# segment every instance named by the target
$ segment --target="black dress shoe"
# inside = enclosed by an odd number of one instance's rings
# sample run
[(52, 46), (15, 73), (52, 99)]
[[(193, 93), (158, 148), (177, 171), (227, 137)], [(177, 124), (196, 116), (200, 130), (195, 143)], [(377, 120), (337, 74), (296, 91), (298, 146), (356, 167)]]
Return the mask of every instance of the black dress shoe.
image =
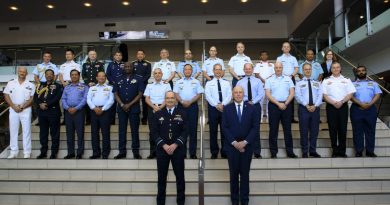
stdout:
[(292, 123), (298, 123), (298, 121), (294, 119), (293, 121), (292, 119)]
[(115, 125), (115, 120), (113, 121), (111, 121), (111, 125)]
[(65, 156), (64, 159), (71, 159), (75, 158), (75, 154), (69, 154)]
[(321, 158), (321, 155), (320, 155), (316, 152), (312, 153), (310, 153), (309, 156), (315, 158)]
[(63, 121), (59, 124), (61, 125), (65, 125), (65, 121)]
[(302, 154), (302, 158), (308, 158), (308, 154), (307, 153), (303, 153), (305, 154)]
[(293, 154), (295, 153), (293, 153), (287, 154), (287, 157), (290, 158), (297, 158), (297, 155)]
[(373, 152), (366, 152), (366, 156), (369, 157), (377, 157), (377, 155)]
[(197, 156), (195, 155), (191, 155), (190, 158), (193, 159), (197, 159)]
[(102, 156), (102, 159), (108, 159), (108, 156)]
[(82, 159), (82, 154), (78, 154), (76, 157), (76, 159)]
[(211, 159), (217, 159), (218, 155), (216, 154), (212, 154), (211, 157)]
[(126, 154), (122, 153), (118, 154), (118, 155), (113, 158), (115, 159), (121, 159), (126, 158)]
[(93, 155), (88, 158), (90, 159), (99, 159), (100, 157), (100, 155)]
[(156, 155), (155, 154), (151, 154), (146, 158), (148, 159), (152, 159), (156, 158)]
[(141, 155), (136, 153), (137, 154), (133, 154), (135, 160), (136, 159), (142, 159), (142, 156)]
[(39, 126), (40, 125), (38, 121), (35, 125), (35, 126)]
[(257, 159), (261, 159), (263, 157), (259, 154), (254, 154), (254, 157)]
[(357, 152), (355, 155), (355, 157), (362, 157), (363, 156), (362, 152)]
[(271, 154), (271, 158), (274, 159), (276, 159), (277, 158), (277, 154)]
[(92, 123), (90, 121), (86, 121), (85, 125), (90, 125)]
[(47, 158), (47, 154), (46, 153), (42, 153), (36, 157), (38, 159), (42, 159)]
[(340, 154), (338, 156), (343, 158), (347, 158), (347, 155), (344, 153)]
[(56, 159), (57, 158), (57, 154), (51, 154), (50, 157), (50, 159)]
[(227, 157), (227, 155), (225, 154), (221, 154), (221, 158), (226, 159)]
[(147, 120), (143, 120), (145, 119), (141, 120), (142, 124), (143, 125), (147, 125)]

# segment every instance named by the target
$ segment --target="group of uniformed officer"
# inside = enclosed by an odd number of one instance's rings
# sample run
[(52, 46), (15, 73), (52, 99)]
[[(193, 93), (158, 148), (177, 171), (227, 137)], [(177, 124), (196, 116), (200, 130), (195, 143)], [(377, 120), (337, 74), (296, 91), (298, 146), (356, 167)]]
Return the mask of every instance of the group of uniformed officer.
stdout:
[[(197, 137), (198, 101), (202, 93), (206, 95), (210, 130), (210, 146), (211, 158), (216, 159), (221, 152), (221, 157), (226, 158), (224, 147), (224, 132), (220, 132), (222, 150), (218, 144), (218, 125), (221, 126), (223, 109), (232, 99), (231, 89), (237, 84), (244, 89), (244, 101), (254, 106), (262, 122), (264, 116), (270, 125), (269, 142), (271, 158), (276, 158), (278, 151), (277, 143), (279, 122), (283, 125), (285, 146), (288, 157), (295, 158), (290, 124), (294, 121), (293, 114), (294, 96), (298, 104), (298, 115), (301, 139), (302, 157), (320, 157), (316, 150), (316, 145), (320, 120), (320, 106), (324, 100), (327, 104), (326, 109), (333, 152), (332, 157), (345, 157), (346, 129), (348, 114), (347, 101), (352, 100), (351, 114), (356, 152), (356, 156), (361, 156), (364, 149), (363, 132), (366, 136), (366, 156), (375, 156), (374, 147), (375, 124), (372, 119), (376, 117), (374, 104), (380, 96), (380, 90), (375, 82), (366, 79), (364, 66), (357, 69), (358, 80), (354, 83), (340, 74), (340, 63), (333, 62), (329, 70), (331, 75), (323, 79), (323, 71), (320, 64), (314, 61), (314, 51), (309, 49), (306, 54), (307, 60), (299, 67), (295, 57), (290, 54), (290, 44), (286, 41), (282, 46), (283, 53), (274, 64), (268, 62), (268, 55), (266, 51), (261, 52), (260, 57), (261, 61), (254, 66), (249, 57), (244, 54), (245, 46), (240, 41), (237, 45), (237, 54), (232, 57), (228, 63), (233, 79), (232, 85), (223, 78), (225, 68), (221, 59), (217, 58), (217, 47), (211, 46), (209, 52), (210, 56), (204, 63), (201, 69), (198, 63), (192, 59), (191, 50), (184, 51), (185, 60), (179, 63), (177, 69), (174, 63), (168, 59), (169, 53), (167, 49), (161, 49), (160, 54), (161, 60), (155, 63), (152, 70), (151, 63), (145, 60), (145, 52), (139, 49), (136, 54), (137, 60), (130, 62), (122, 62), (122, 53), (118, 51), (113, 54), (114, 61), (105, 70), (103, 64), (97, 60), (96, 50), (88, 51), (88, 60), (81, 66), (73, 61), (74, 52), (69, 49), (65, 51), (66, 62), (58, 68), (50, 62), (52, 55), (48, 52), (43, 53), (43, 63), (37, 65), (33, 72), (36, 85), (34, 100), (37, 109), (40, 132), (41, 152), (38, 158), (47, 158), (49, 132), (52, 139), (50, 158), (56, 158), (59, 146), (59, 133), (61, 110), (62, 105), (67, 136), (68, 153), (65, 158), (82, 158), (84, 150), (84, 141), (85, 117), (91, 125), (91, 135), (93, 153), (91, 159), (102, 158), (107, 159), (110, 153), (110, 124), (115, 124), (115, 113), (118, 113), (119, 123), (119, 153), (114, 159), (126, 158), (127, 125), (130, 120), (132, 140), (132, 151), (135, 159), (141, 159), (139, 137), (139, 124), (149, 122), (150, 136), (150, 152), (149, 159), (156, 157), (156, 145), (152, 130), (156, 112), (165, 108), (164, 95), (167, 91), (173, 90), (179, 107), (183, 110), (185, 117), (188, 121), (189, 155), (191, 159), (197, 159)], [(260, 130), (254, 142), (254, 156), (261, 159)], [(196, 79), (202, 73), (207, 80), (204, 90), (200, 81)], [(103, 150), (100, 149), (100, 129), (103, 137)], [(173, 86), (172, 80), (177, 73), (180, 78)], [(77, 153), (74, 144), (76, 131), (78, 140)], [(141, 98), (143, 107), (142, 119), (140, 119), (140, 104)], [(155, 82), (147, 84), (152, 72)], [(295, 75), (298, 73), (301, 80), (295, 84)], [(183, 148), (186, 157), (186, 143)], [(56, 83), (57, 75), (60, 83)], [(80, 75), (84, 82), (80, 83)]]

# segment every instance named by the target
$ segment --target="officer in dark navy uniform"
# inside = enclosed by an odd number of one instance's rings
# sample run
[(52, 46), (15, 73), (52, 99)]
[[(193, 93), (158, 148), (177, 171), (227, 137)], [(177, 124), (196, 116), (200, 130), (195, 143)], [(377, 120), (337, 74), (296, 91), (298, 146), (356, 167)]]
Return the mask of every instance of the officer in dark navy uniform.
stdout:
[(115, 98), (118, 103), (119, 130), (119, 154), (113, 158), (117, 159), (121, 159), (126, 157), (127, 152), (126, 148), (127, 136), (126, 138), (128, 121), (130, 120), (131, 133), (132, 137), (132, 148), (133, 154), (135, 159), (140, 159), (142, 158), (139, 152), (140, 143), (139, 142), (139, 126), (140, 120), (139, 116), (140, 110), (139, 100), (140, 100), (144, 90), (142, 79), (141, 79), (133, 73), (133, 68), (132, 63), (126, 61), (124, 68), (124, 75), (114, 87)]
[[(134, 74), (141, 78), (143, 83), (144, 89), (148, 83), (148, 81), (151, 76), (151, 64), (149, 61), (145, 60), (145, 53), (143, 50), (139, 49), (137, 52), (136, 57), (138, 59), (132, 62), (134, 70)], [(145, 125), (147, 124), (148, 110), (148, 106), (146, 102), (145, 103), (145, 98), (146, 97), (142, 96), (142, 124)]]
[(40, 133), (41, 152), (39, 156), (36, 157), (39, 159), (46, 158), (48, 149), (48, 135), (50, 129), (50, 134), (52, 139), (50, 160), (57, 158), (57, 153), (59, 148), (60, 128), (60, 122), (61, 112), (59, 104), (62, 94), (62, 86), (54, 81), (54, 71), (50, 69), (46, 69), (45, 74), (46, 82), (42, 83), (37, 86), (36, 92), (34, 96), (34, 101), (37, 105), (37, 109), (39, 121)]
[(354, 93), (352, 99), (351, 97), (353, 103), (350, 109), (350, 116), (352, 124), (353, 132), (353, 140), (355, 148), (356, 153), (355, 154), (356, 157), (362, 157), (365, 144), (366, 157), (378, 157), (374, 152), (375, 144), (375, 135), (377, 116), (377, 109), (375, 105), (379, 98), (382, 92), (377, 83), (371, 80), (367, 79), (367, 71), (365, 66), (360, 66), (356, 68), (356, 74), (358, 79), (353, 83), (356, 89), (356, 93)]
[(170, 162), (172, 162), (172, 166), (176, 177), (177, 201), (178, 205), (185, 205), (185, 188), (184, 165), (185, 151), (184, 146), (185, 146), (188, 127), (186, 117), (186, 113), (180, 108), (176, 106), (175, 92), (169, 91), (165, 93), (165, 103), (166, 107), (155, 113), (155, 115), (152, 132), (155, 137), (157, 159), (158, 179), (158, 184), (157, 205), (165, 205), (167, 176)]
[[(120, 51), (116, 51), (114, 54), (113, 59), (114, 57), (114, 61), (108, 64), (106, 71), (107, 78), (111, 86), (114, 86), (122, 76), (123, 75), (124, 63), (122, 60), (123, 58), (122, 52)], [(113, 125), (115, 124), (115, 120), (117, 103), (115, 101), (114, 103), (111, 107), (109, 112), (111, 113), (111, 124)]]
[[(97, 61), (97, 54), (95, 50), (90, 50), (88, 53), (88, 58), (86, 62), (82, 65), (82, 79), (84, 80), (84, 84), (88, 86), (89, 87), (91, 87), (97, 84), (96, 76), (98, 72), (103, 71), (104, 73), (104, 65), (101, 61)], [(90, 110), (88, 106), (85, 107), (86, 111), (86, 124), (90, 124)]]

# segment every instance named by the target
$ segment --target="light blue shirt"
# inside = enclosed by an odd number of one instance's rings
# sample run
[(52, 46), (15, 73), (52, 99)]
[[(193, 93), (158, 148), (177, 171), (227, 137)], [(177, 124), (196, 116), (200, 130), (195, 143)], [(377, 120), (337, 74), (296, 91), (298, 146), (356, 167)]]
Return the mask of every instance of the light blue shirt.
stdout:
[(162, 104), (164, 101), (165, 97), (165, 93), (172, 90), (171, 89), (170, 84), (166, 84), (161, 81), (159, 83), (155, 82), (147, 85), (145, 91), (144, 90), (144, 95), (145, 97), (149, 96), (152, 103), (155, 104)]
[(87, 103), (90, 108), (90, 109), (94, 109), (96, 107), (102, 107), (102, 110), (105, 111), (107, 110), (113, 105), (114, 101), (113, 87), (109, 85), (105, 84), (101, 85), (97, 85), (93, 86), (89, 89), (87, 97)]
[[(297, 82), (295, 88), (295, 98), (299, 104), (305, 106), (309, 104), (309, 89), (308, 80), (305, 76), (301, 81)], [(314, 80), (311, 79), (310, 83), (312, 88), (312, 92), (313, 104), (317, 107), (319, 107), (322, 103), (323, 94), (321, 82)]]
[(220, 64), (222, 66), (222, 70), (225, 70), (224, 63), (222, 59), (218, 58), (207, 58), (209, 59), (205, 60), (202, 66), (202, 71), (204, 71), (206, 72), (208, 76), (214, 76), (213, 69), (215, 64)]
[(37, 64), (37, 65), (34, 69), (32, 73), (38, 77), (41, 83), (42, 82), (46, 82), (45, 73), (46, 70), (50, 69), (54, 71), (54, 75), (58, 76), (58, 69), (56, 65), (50, 62), (46, 64), (46, 63)]
[(217, 78), (213, 78), (212, 80), (207, 82), (205, 86), (205, 93), (206, 99), (210, 105), (214, 107), (220, 103), (224, 105), (224, 106), (230, 103), (232, 98), (232, 88), (230, 82), (224, 79), (220, 78), (219, 81), (221, 86), (222, 98), (222, 102), (219, 101), (218, 83)]
[(156, 68), (160, 68), (162, 72), (163, 76), (162, 75), (162, 80), (166, 80), (171, 76), (172, 72), (174, 72), (176, 71), (176, 67), (174, 62), (170, 61), (167, 59), (161, 59), (161, 60), (155, 63), (154, 64), (152, 69), (152, 73)]
[(183, 78), (177, 81), (173, 89), (173, 92), (178, 93), (182, 100), (187, 101), (191, 100), (194, 97), (199, 94), (204, 93), (204, 90), (200, 83), (200, 81), (191, 77), (189, 79), (185, 78)]
[(266, 90), (270, 90), (271, 94), (271, 96), (277, 100), (278, 101), (286, 101), (288, 97), (290, 94), (290, 88), (294, 88), (294, 85), (290, 77), (285, 75), (277, 76), (275, 74), (266, 80), (265, 87)]
[(198, 63), (198, 62), (192, 60), (190, 61), (181, 61), (179, 62), (177, 67), (176, 72), (181, 74), (184, 78), (184, 67), (186, 64), (190, 64), (192, 67), (192, 73), (191, 77), (193, 77), (197, 74), (195, 73), (200, 73), (201, 71), (200, 67)]
[(354, 94), (354, 97), (363, 103), (370, 103), (376, 94), (381, 94), (382, 92), (377, 83), (373, 81), (369, 80), (360, 80), (358, 79), (357, 81), (353, 82), (354, 87), (355, 85), (356, 91)]
[(303, 70), (303, 65), (306, 63), (311, 64), (312, 68), (312, 73), (310, 79), (317, 80), (318, 80), (319, 75), (323, 74), (323, 70), (321, 65), (317, 62), (316, 61), (308, 62), (310, 61), (306, 61), (300, 65), (298, 72), (299, 73), (303, 75), (304, 75), (303, 71), (302, 68)]
[(76, 84), (71, 83), (65, 87), (63, 92), (61, 101), (64, 109), (66, 110), (70, 108), (71, 107), (73, 107), (79, 110), (83, 109), (85, 105), (87, 100), (88, 90), (89, 90), (88, 86), (82, 83), (78, 83)]
[[(262, 99), (264, 97), (265, 93), (262, 81), (259, 79), (253, 76), (250, 76), (251, 87), (252, 97), (252, 101), (254, 104), (259, 103)], [(245, 76), (245, 77), (238, 81), (237, 86), (241, 86), (243, 88), (244, 92), (244, 101), (248, 101), (248, 76)]]
[(296, 58), (290, 54), (286, 55), (287, 54), (282, 54), (282, 55), (278, 57), (276, 61), (279, 62), (281, 62), (283, 65), (283, 75), (291, 76), (293, 74), (295, 67), (299, 67), (298, 63)]
[(241, 55), (237, 53), (237, 54), (232, 57), (231, 58), (228, 64), (232, 69), (233, 67), (234, 72), (239, 76), (243, 76), (245, 75), (244, 70), (244, 65), (247, 63), (252, 63), (251, 58), (247, 56), (244, 54)]

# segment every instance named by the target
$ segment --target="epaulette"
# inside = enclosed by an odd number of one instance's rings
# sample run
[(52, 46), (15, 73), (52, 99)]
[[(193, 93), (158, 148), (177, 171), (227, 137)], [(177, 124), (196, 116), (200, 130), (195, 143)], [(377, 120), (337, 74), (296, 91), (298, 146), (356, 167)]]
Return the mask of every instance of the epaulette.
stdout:
[(104, 63), (104, 61), (103, 60), (99, 60), (96, 62)]
[(150, 63), (151, 65), (151, 62), (147, 60), (143, 60), (147, 63)]

